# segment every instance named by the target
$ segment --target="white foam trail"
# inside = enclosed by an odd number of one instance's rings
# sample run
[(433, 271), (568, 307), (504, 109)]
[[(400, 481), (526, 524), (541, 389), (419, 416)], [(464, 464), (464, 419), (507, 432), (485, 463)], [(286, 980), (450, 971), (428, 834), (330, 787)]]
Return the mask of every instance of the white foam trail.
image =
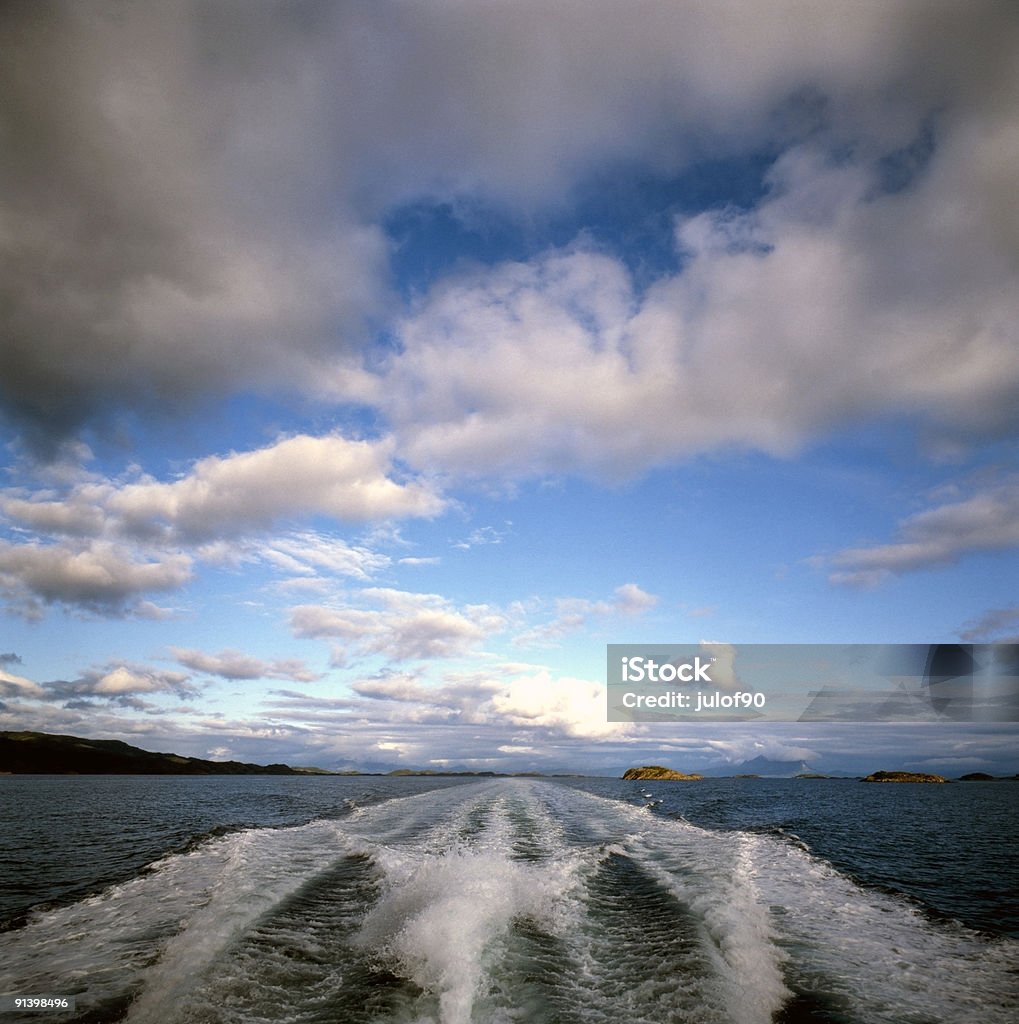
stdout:
[(334, 824), (321, 822), (290, 829), (257, 829), (217, 838), (190, 852), (167, 857), (136, 878), (75, 904), (34, 915), (25, 927), (0, 937), (0, 991), (76, 994), (80, 1009), (140, 992), (127, 1017), (134, 1024), (166, 1021), (182, 988), (191, 987), (233, 937), (243, 932), (256, 918), (346, 850)]
[[(256, 991), (272, 958), (280, 1013), (306, 997), (302, 978), (313, 978), (317, 1000), (344, 990), (347, 977), (370, 977), (372, 956), (413, 985), (393, 993), (398, 1016), (423, 1024), (525, 1024), (569, 1019), (587, 1024), (676, 1022), (770, 1024), (792, 990), (829, 999), (840, 1019), (879, 1024), (1012, 1024), (1019, 1016), (1016, 972), (1019, 942), (986, 940), (959, 926), (931, 923), (902, 900), (864, 889), (801, 846), (763, 835), (706, 831), (634, 806), (545, 781), (499, 780), (441, 789), (363, 807), (344, 819), (287, 829), (258, 829), (214, 839), (190, 853), (168, 857), (134, 880), (74, 905), (36, 914), (23, 929), (0, 936), (0, 990), (79, 994), (79, 1009), (135, 995), (128, 1024), (164, 1024), (176, 1020), (255, 1019), (241, 1006), (231, 1018), (216, 1000), (223, 991)], [(369, 856), (348, 880), (346, 903), (335, 902), (326, 871), (351, 853)], [(264, 952), (265, 935), (285, 938), (296, 958)], [(302, 918), (304, 903), (279, 905), (304, 886), (316, 919)]]
[(720, 975), (726, 980), (728, 1009), (734, 1021), (769, 1021), (784, 999), (783, 975), (808, 989), (813, 986), (848, 1009), (853, 1018), (877, 1024), (897, 1024), (972, 1021), (976, 1024), (1012, 1024), (1019, 1016), (1019, 982), (1014, 965), (1019, 961), (1019, 942), (1010, 939), (988, 940), (959, 925), (935, 925), (903, 900), (862, 888), (802, 846), (763, 835), (709, 832), (683, 822), (655, 817), (640, 809), (585, 793), (577, 803), (570, 796), (557, 799), (564, 817), (579, 816), (587, 825), (621, 837), (621, 845), (702, 917), (721, 958)]
[[(384, 953), (402, 974), (438, 1000), (438, 1020), (443, 1024), (468, 1024), (476, 1001), (489, 987), (489, 960), (497, 943), (505, 939), (515, 921), (526, 918), (543, 927), (553, 928), (577, 859), (539, 864), (511, 859), (513, 830), (504, 800), (491, 803), (487, 825), (469, 842), (454, 842), (438, 853), (422, 850), (402, 851), (379, 849), (375, 856), (385, 873), (385, 894), (365, 918), (358, 942)], [(478, 807), (466, 804), (455, 821), (461, 821)]]
[(621, 849), (702, 921), (701, 944), (721, 983), (726, 1013), (733, 1024), (768, 1024), (791, 994), (783, 981), (782, 967), (787, 955), (780, 948), (768, 905), (763, 902), (756, 885), (751, 847), (740, 834), (709, 833), (683, 822), (672, 821), (653, 816), (646, 807), (636, 807), (584, 793), (558, 794), (557, 804), (563, 817), (579, 816), (586, 826), (613, 837)]
[(897, 1024), (909, 1021), (973, 1021), (982, 1024), (1010, 1024), (1019, 1018), (1019, 978), (1014, 967), (1019, 961), (1019, 942), (1008, 939), (989, 940), (957, 924), (935, 924), (904, 900), (862, 888), (803, 849), (762, 836), (749, 836), (761, 890), (781, 909), (780, 926), (797, 971), (806, 980), (817, 977), (864, 1020)]
[(638, 861), (652, 872), (665, 889), (672, 892), (703, 920), (706, 938), (705, 947), (714, 963), (725, 992), (725, 1004), (732, 1024), (768, 1024), (791, 994), (783, 981), (782, 966), (786, 956), (778, 946), (768, 907), (763, 905), (754, 880), (750, 853), (745, 843), (737, 839), (735, 844), (713, 851), (710, 864), (690, 862), (690, 849), (684, 851), (684, 863), (679, 866), (659, 849), (642, 843), (633, 843), (632, 851)]
[(173, 1008), (234, 937), (243, 934), (259, 917), (348, 850), (335, 824), (321, 822), (290, 829), (276, 830), (261, 829), (248, 831), (231, 838), (227, 855), (205, 889), (201, 902), (166, 946), (158, 963), (147, 972), (142, 993), (132, 1005), (127, 1020), (130, 1024), (161, 1024), (173, 1016)]
[(143, 970), (156, 959), (161, 944), (195, 913), (205, 900), (208, 884), (228, 863), (235, 835), (211, 841), (199, 850), (166, 858), (138, 877), (72, 905), (33, 914), (26, 927), (0, 936), (0, 992), (55, 992), (86, 995), (90, 1001), (115, 997), (131, 987)]

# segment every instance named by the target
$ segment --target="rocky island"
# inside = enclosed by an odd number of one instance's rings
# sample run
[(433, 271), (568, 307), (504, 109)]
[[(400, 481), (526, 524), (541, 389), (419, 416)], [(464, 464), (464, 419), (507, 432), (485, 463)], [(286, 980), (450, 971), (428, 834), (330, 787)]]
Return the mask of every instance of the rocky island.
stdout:
[(900, 771), (877, 771), (863, 778), (862, 782), (895, 783), (901, 782), (936, 783), (948, 783), (947, 778), (934, 774)]
[(703, 779), (700, 774), (685, 774), (659, 765), (652, 765), (627, 769), (622, 776), (623, 780), (678, 780), (689, 781)]

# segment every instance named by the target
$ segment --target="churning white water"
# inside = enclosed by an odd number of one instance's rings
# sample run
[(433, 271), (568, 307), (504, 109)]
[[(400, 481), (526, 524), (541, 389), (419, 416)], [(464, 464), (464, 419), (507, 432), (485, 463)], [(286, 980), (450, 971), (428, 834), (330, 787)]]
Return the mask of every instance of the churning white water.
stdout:
[(861, 887), (795, 842), (757, 833), (711, 831), (552, 782), (495, 779), (357, 807), (348, 817), (288, 828), (252, 829), (210, 839), (189, 852), (167, 856), (131, 880), (75, 904), (35, 913), (24, 927), (0, 935), (0, 992), (75, 994), (78, 1019), (142, 1024), (389, 1021), (419, 1024), (598, 1024), (678, 1022), (744, 1024), (814, 1021), (902, 1024), (971, 1021), (992, 1024), (1019, 1019), (1016, 941), (980, 936), (953, 922), (934, 922), (899, 898)]

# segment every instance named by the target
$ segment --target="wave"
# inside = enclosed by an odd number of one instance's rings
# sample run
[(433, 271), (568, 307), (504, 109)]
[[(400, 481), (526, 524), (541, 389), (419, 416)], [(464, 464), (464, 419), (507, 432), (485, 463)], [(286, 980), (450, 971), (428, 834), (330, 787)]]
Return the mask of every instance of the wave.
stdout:
[(17, 932), (0, 935), (0, 992), (76, 995), (78, 1020), (158, 1024), (238, 1024), (259, 1021), (391, 1021), (395, 1024), (598, 1024), (611, 1021), (764, 1024), (771, 1022), (1002, 1022), (1016, 1019), (1019, 1002), (1014, 966), (1019, 942), (987, 939), (954, 923), (932, 922), (903, 900), (863, 888), (789, 838), (746, 832), (715, 832), (552, 782), (497, 779), (354, 807), (345, 818), (280, 829), (254, 829), (211, 837), (200, 846), (164, 858), (134, 879), (73, 905), (37, 913)]

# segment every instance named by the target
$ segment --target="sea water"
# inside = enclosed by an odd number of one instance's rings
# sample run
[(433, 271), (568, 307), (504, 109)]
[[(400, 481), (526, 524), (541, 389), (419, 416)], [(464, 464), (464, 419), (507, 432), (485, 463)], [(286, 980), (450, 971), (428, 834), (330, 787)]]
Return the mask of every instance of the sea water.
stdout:
[(1019, 1021), (1019, 834), (1017, 782), (876, 786), (849, 780), (706, 780), (699, 782), (627, 782), (605, 779), (7, 777), (0, 779), (0, 916), (0, 996), (73, 996), (75, 1010), (0, 1014), (0, 1023), (27, 1020), (125, 1021), (134, 1024), (392, 1021), (407, 1024), (601, 1024), (675, 1022), (746, 1024), (916, 1024)]

